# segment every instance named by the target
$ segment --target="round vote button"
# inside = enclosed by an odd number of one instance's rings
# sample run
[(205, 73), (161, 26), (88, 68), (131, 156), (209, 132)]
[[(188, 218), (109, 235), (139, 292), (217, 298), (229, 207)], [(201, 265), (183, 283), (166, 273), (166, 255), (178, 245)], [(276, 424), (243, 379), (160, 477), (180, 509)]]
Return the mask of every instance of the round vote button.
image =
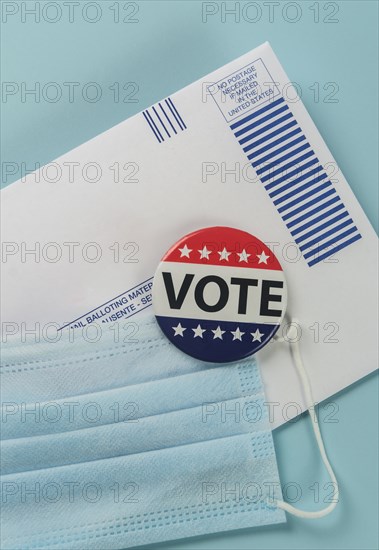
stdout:
[(153, 284), (153, 306), (158, 324), (171, 342), (182, 351), (200, 360), (212, 362), (231, 362), (250, 356), (267, 344), (277, 331), (284, 316), (287, 302), (286, 283), (281, 265), (272, 251), (256, 237), (244, 231), (227, 227), (210, 227), (193, 232), (180, 239), (163, 257), (156, 271)]

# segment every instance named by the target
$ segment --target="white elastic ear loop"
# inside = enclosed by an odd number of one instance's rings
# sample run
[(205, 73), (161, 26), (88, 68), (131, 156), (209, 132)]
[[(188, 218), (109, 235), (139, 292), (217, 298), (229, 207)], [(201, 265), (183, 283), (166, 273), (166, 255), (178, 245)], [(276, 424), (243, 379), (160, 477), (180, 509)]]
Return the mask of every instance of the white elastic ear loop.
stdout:
[(315, 408), (315, 403), (312, 394), (310, 382), (308, 375), (304, 366), (300, 351), (299, 340), (296, 329), (295, 324), (300, 325), (297, 319), (293, 319), (287, 335), (287, 339), (277, 337), (277, 341), (290, 341), (291, 350), (296, 368), (300, 378), (305, 397), (307, 407), (309, 411), (315, 436), (322, 460), (328, 472), (335, 489), (334, 496), (334, 501), (330, 503), (327, 507), (319, 511), (305, 511), (297, 508), (281, 500), (275, 502), (276, 506), (281, 509), (298, 517), (309, 519), (317, 519), (325, 516), (332, 512), (338, 503), (339, 495), (339, 489), (337, 480), (326, 453), (319, 425)]

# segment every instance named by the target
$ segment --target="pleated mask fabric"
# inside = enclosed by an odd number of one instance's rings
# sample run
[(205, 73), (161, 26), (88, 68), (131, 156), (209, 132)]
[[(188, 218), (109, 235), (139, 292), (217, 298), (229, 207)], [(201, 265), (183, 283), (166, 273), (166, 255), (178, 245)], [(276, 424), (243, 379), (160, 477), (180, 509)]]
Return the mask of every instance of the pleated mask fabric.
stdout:
[(254, 359), (226, 365), (203, 363), (180, 352), (166, 340), (150, 316), (138, 321), (138, 332), (133, 341), (114, 343), (114, 330), (103, 329), (101, 339), (94, 344), (68, 334), (55, 343), (8, 342), (4, 345), (1, 371), (3, 383), (2, 400), (2, 548), (110, 549), (123, 548), (244, 527), (275, 524), (285, 521), (285, 513), (274, 504), (281, 496), (279, 477), (263, 388), (257, 363)]

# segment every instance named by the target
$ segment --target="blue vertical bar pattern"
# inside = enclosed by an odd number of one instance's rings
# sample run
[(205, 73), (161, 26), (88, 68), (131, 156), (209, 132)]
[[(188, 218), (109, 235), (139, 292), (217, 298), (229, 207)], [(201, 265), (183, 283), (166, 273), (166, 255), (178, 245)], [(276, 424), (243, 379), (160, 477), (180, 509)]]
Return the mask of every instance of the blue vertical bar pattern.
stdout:
[(268, 194), (310, 267), (326, 259), (361, 238), (360, 234), (328, 176), (307, 140), (303, 132), (284, 99), (280, 97), (262, 108), (233, 123), (230, 127), (257, 173)]
[(150, 129), (159, 143), (171, 138), (178, 134), (179, 131), (183, 131), (187, 129), (187, 127), (177, 108), (171, 98), (168, 98), (163, 101), (142, 112), (143, 115)]

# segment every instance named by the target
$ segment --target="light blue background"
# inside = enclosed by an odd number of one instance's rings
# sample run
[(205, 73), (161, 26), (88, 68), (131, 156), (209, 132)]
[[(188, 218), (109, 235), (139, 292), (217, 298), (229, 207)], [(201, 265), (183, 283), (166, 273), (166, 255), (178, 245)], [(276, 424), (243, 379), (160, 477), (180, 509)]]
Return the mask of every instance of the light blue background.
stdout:
[[(36, 102), (29, 96), (24, 104), (19, 93), (2, 101), (2, 162), (25, 163), (30, 170), (38, 162), (42, 165), (267, 40), (271, 43), (291, 79), (300, 85), (304, 102), (372, 223), (376, 226), (378, 219), (377, 153), (378, 39), (378, 5), (376, 1), (346, 1), (339, 2), (318, 2), (320, 22), (315, 22), (315, 2), (296, 2), (302, 11), (299, 21), (290, 24), (286, 19), (295, 17), (295, 11), (285, 1), (275, 8), (274, 20), (270, 21), (268, 7), (257, 1), (263, 12), (255, 24), (245, 20), (256, 16), (256, 11), (243, 12), (246, 2), (226, 2), (226, 8), (236, 6), (241, 12), (240, 22), (231, 14), (222, 19), (222, 3), (213, 3), (218, 13), (202, 22), (202, 1), (139, 2), (138, 23), (115, 23), (110, 7), (115, 2), (99, 1), (103, 15), (97, 23), (89, 23), (82, 18), (80, 6), (71, 24), (65, 9), (61, 21), (36, 23), (30, 14), (23, 23), (20, 11), (2, 24), (2, 81), (22, 84), (58, 82), (65, 94), (57, 103)], [(378, 485), (377, 472), (378, 450), (378, 376), (372, 375), (332, 399), (339, 409), (335, 416), (337, 423), (323, 422), (322, 427), (327, 447), (341, 484), (341, 503), (330, 517), (314, 522), (289, 517), (286, 526), (242, 531), (165, 544), (157, 547), (194, 550), (221, 549), (378, 549)], [(285, 425), (274, 433), (282, 484), (295, 481), (303, 488), (302, 506), (312, 508), (323, 507), (322, 502), (315, 504), (309, 486), (319, 480), (322, 499), (326, 494), (322, 487), (326, 480), (308, 419), (302, 416), (297, 423)], [(138, 103), (115, 102), (109, 86), (116, 82), (123, 84), (132, 81), (139, 84)], [(94, 81), (102, 87), (103, 97), (96, 103), (90, 103), (79, 96), (84, 84)], [(78, 98), (72, 104), (68, 101), (63, 82), (80, 82)], [(337, 104), (325, 101), (332, 88), (322, 89), (331, 82), (338, 84)], [(19, 178), (23, 170), (1, 182), (3, 187)], [(311, 88), (315, 82), (319, 82), (320, 98), (317, 102)], [(27, 2), (28, 10), (38, 3), (41, 10), (43, 2)], [(120, 1), (120, 18), (128, 14)], [(332, 23), (323, 22), (328, 17), (339, 21)], [(328, 411), (321, 410), (321, 417), (325, 419)], [(20, 8), (22, 2), (11, 2)], [(338, 12), (330, 16), (336, 6)], [(52, 9), (48, 17), (55, 17)]]

